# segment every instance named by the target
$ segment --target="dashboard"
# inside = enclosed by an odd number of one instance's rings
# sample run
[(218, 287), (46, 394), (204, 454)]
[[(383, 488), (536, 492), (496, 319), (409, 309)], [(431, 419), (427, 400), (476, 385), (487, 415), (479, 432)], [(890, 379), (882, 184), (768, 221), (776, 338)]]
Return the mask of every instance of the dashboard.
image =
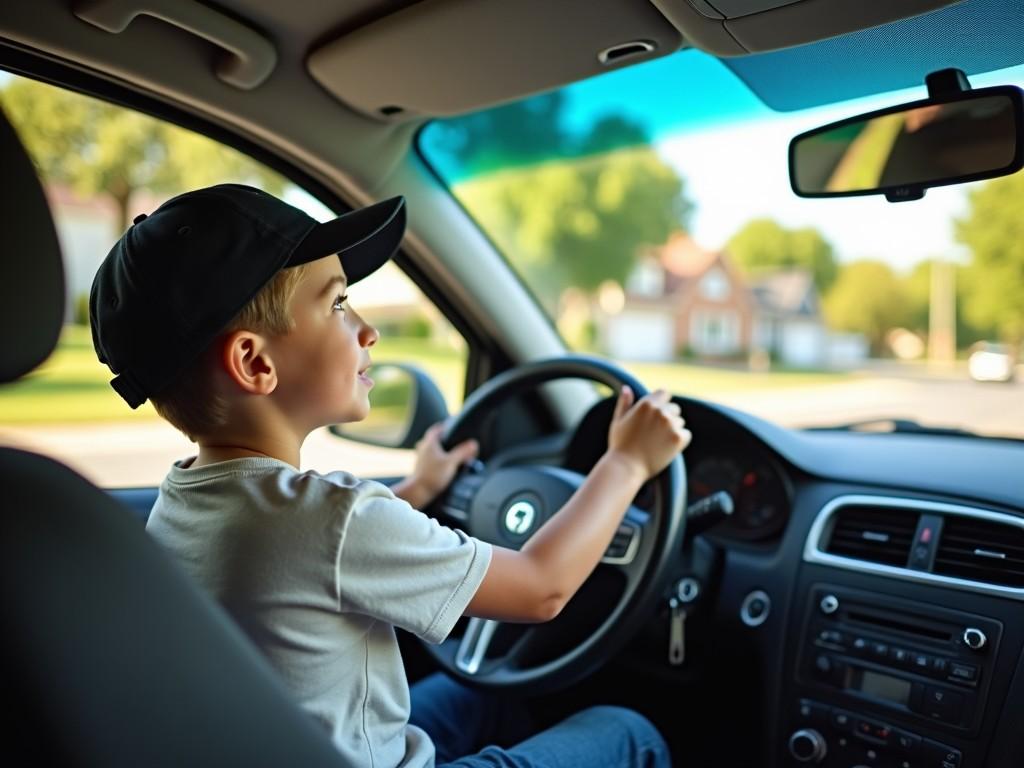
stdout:
[[(737, 712), (735, 690), (757, 698), (745, 708), (747, 718), (762, 721), (771, 756), (734, 746), (736, 764), (845, 768), (865, 766), (960, 768), (1024, 766), (1024, 741), (1010, 724), (1024, 716), (1024, 442), (927, 435), (875, 434), (789, 430), (717, 404), (677, 397), (695, 439), (685, 453), (689, 505), (718, 490), (728, 490), (736, 505), (733, 517), (704, 533), (681, 554), (679, 577), (699, 580), (704, 604), (692, 606), (698, 618), (687, 626), (714, 686), (702, 693), (723, 712)], [(662, 676), (689, 690), (702, 673), (667, 672), (662, 664)], [(706, 721), (703, 727), (727, 744), (729, 727)], [(747, 621), (753, 595), (761, 606), (757, 621)]]
[[(694, 438), (684, 454), (689, 505), (723, 489), (734, 498), (734, 515), (685, 543), (673, 579), (699, 584), (699, 597), (686, 607), (687, 662), (676, 667), (664, 653), (670, 618), (661, 609), (619, 660), (632, 672), (676, 692), (678, 700), (700, 699), (702, 711), (687, 713), (691, 723), (687, 745), (697, 765), (724, 759), (735, 765), (910, 768), (1018, 768), (1024, 764), (1024, 741), (1018, 727), (1024, 708), (1024, 442), (946, 436), (790, 430), (718, 404), (676, 396)], [(570, 451), (584, 473), (603, 450), (608, 407), (601, 403), (579, 424)], [(734, 733), (761, 729), (763, 739), (736, 740)], [(714, 750), (701, 753), (697, 744), (715, 744)]]

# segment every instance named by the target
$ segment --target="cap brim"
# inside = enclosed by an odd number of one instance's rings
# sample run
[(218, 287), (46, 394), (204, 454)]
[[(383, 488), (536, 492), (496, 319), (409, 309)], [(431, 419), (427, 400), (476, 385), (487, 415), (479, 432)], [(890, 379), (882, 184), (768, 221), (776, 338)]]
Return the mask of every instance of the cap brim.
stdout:
[(399, 196), (348, 213), (334, 220), (318, 224), (311, 229), (291, 254), (285, 266), (292, 267), (334, 254), (339, 254), (349, 285), (353, 284), (372, 273), (392, 257), (403, 239), (406, 223), (405, 197)]

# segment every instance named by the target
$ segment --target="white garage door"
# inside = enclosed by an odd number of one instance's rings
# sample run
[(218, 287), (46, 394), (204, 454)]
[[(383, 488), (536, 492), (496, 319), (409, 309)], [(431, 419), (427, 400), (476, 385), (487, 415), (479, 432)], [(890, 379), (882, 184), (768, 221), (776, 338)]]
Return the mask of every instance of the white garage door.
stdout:
[(674, 335), (671, 317), (664, 313), (626, 311), (609, 319), (606, 342), (607, 352), (611, 357), (622, 360), (668, 361), (674, 358)]

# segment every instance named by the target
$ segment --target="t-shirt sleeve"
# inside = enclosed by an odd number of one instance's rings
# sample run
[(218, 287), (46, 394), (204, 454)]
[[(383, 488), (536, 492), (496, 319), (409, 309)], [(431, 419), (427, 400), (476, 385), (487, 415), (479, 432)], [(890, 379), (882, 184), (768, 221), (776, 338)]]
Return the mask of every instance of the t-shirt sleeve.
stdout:
[(444, 526), (393, 495), (386, 487), (374, 484), (378, 490), (361, 488), (342, 528), (335, 573), (339, 610), (365, 613), (414, 633), (428, 642), (439, 643), (445, 639), (463, 613), (486, 574), (492, 553), (490, 544)]

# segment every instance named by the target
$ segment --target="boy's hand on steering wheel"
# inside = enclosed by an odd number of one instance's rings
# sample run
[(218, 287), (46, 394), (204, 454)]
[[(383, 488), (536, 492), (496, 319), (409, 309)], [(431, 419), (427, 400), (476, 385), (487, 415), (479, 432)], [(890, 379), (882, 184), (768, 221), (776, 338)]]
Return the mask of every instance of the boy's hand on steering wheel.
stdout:
[[(445, 425), (443, 421), (430, 427), (424, 435), (415, 445), (416, 457), (415, 468), (404, 484), (416, 496), (420, 503), (412, 505), (422, 508), (435, 499), (452, 481), (461, 466), (476, 458), (479, 448), (476, 440), (467, 440), (447, 451), (442, 447), (441, 440)], [(412, 503), (411, 497), (402, 492), (402, 496)]]
[(608, 452), (619, 456), (635, 464), (647, 479), (664, 469), (673, 458), (690, 443), (692, 436), (685, 426), (679, 405), (672, 401), (667, 391), (660, 389), (653, 391), (634, 404), (635, 395), (627, 385), (620, 392), (609, 429), (608, 442)]

